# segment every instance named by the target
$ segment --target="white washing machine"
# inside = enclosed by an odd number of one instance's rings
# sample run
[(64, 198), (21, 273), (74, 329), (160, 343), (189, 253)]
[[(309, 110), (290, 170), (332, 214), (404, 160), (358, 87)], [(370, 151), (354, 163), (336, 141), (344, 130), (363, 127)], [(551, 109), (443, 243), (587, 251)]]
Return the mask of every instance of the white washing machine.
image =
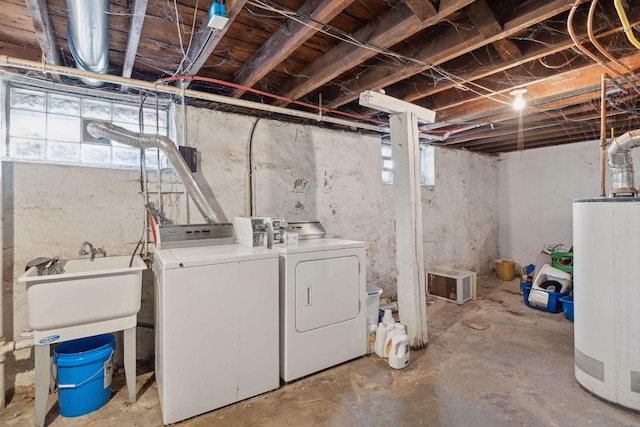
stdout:
[(156, 378), (164, 425), (174, 423), (274, 389), (279, 388), (279, 350), (278, 253), (265, 248), (251, 248), (235, 244), (157, 250), (155, 254), (156, 294)]
[(316, 223), (291, 223), (288, 228), (288, 232), (294, 231), (299, 233), (298, 245), (274, 246), (280, 255), (280, 377), (287, 382), (366, 354), (366, 262), (364, 242), (329, 238), (304, 239), (308, 237), (322, 237), (317, 231), (320, 225)]

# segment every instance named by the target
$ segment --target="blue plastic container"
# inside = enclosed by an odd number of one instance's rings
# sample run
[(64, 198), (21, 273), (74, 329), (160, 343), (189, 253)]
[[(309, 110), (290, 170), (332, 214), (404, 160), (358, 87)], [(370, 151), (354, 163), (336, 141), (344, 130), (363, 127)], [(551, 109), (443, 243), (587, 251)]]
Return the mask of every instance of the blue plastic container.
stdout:
[(54, 362), (57, 366), (58, 380), (58, 397), (60, 414), (66, 417), (74, 417), (86, 414), (98, 409), (109, 401), (111, 394), (111, 389), (113, 365), (113, 354), (116, 347), (114, 334), (105, 334), (64, 342), (57, 346), (54, 351)]
[(566, 296), (570, 293), (570, 289), (562, 293), (560, 292), (548, 292), (549, 296), (547, 308), (543, 307), (532, 306), (528, 301), (530, 292), (532, 288), (532, 284), (531, 280), (526, 282), (522, 282), (520, 286), (523, 292), (524, 301), (527, 306), (541, 310), (555, 313), (559, 312), (563, 310), (562, 305), (560, 301), (561, 298)]
[(561, 298), (560, 297), (560, 301), (562, 304), (564, 314), (567, 319), (573, 322), (574, 320), (574, 308), (573, 295), (568, 295)]

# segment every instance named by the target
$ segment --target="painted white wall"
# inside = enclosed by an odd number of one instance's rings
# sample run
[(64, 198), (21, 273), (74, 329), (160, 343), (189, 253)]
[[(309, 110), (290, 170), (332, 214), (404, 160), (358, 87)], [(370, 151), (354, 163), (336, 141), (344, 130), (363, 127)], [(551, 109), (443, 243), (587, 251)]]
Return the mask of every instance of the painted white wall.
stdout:
[(435, 267), (449, 267), (475, 271), (479, 274), (485, 274), (491, 270), (493, 261), (497, 256), (498, 224), (498, 170), (496, 157), (477, 154), (468, 151), (436, 148), (436, 178), (435, 187), (423, 187), (423, 227), (425, 250), (425, 265), (427, 269)]
[[(212, 110), (191, 108), (188, 112), (187, 129), (189, 143), (202, 153), (202, 173), (229, 219), (236, 215), (249, 215), (249, 142), (252, 138), (253, 174), (255, 181), (255, 216), (282, 216), (289, 221), (318, 220), (325, 226), (328, 236), (365, 241), (367, 254), (367, 281), (383, 288), (388, 296), (395, 296), (395, 240), (392, 186), (381, 184), (380, 137), (375, 135), (333, 130), (218, 112)], [(498, 176), (496, 157), (481, 155), (466, 151), (436, 148), (436, 186), (422, 188), (425, 261), (427, 267), (443, 266), (473, 270), (481, 274), (490, 270), (492, 261), (497, 257), (498, 201), (496, 192)]]
[[(536, 257), (543, 245), (561, 243), (568, 247), (572, 246), (573, 239), (572, 224), (572, 203), (574, 199), (600, 197), (600, 156), (599, 141), (586, 142), (501, 154), (499, 161), (499, 257), (514, 259), (520, 266), (535, 263)], [(610, 191), (610, 175), (607, 167), (606, 174), (606, 191)], [(636, 166), (640, 160), (640, 152), (636, 150), (632, 152)]]
[[(38, 257), (76, 258), (81, 245), (85, 240), (105, 249), (108, 255), (128, 255), (132, 253), (141, 235), (144, 215), (144, 203), (140, 193), (139, 172), (18, 162), (3, 162), (2, 169), (3, 203), (3, 255), (5, 314), (4, 332), (10, 338), (28, 327), (28, 318), (25, 285), (17, 281), (29, 261)], [(148, 331), (141, 330), (138, 334), (141, 348), (148, 354), (153, 342)], [(31, 349), (7, 356), (20, 360), (29, 357)], [(34, 378), (29, 374), (25, 377), (16, 379), (16, 385), (30, 384)], [(152, 313), (147, 310), (141, 312), (141, 319), (152, 321)], [(149, 302), (149, 289), (146, 285), (144, 301)], [(62, 312), (67, 307), (58, 307)]]
[[(366, 241), (367, 281), (382, 287), (389, 296), (395, 295), (395, 243), (392, 186), (381, 184), (380, 141), (377, 135), (327, 129), (189, 107), (187, 126), (188, 144), (198, 149), (200, 170), (196, 179), (207, 183), (228, 219), (249, 213), (249, 143), (252, 138), (257, 216), (279, 215), (289, 220), (320, 220), (330, 236)], [(126, 255), (132, 252), (140, 236), (145, 212), (137, 171), (65, 166), (3, 161), (2, 174), (4, 213), (4, 271), (5, 307), (10, 307), (10, 322), (5, 324), (5, 334), (16, 335), (28, 325), (25, 287), (16, 281), (28, 261), (39, 256), (75, 257), (83, 240), (104, 247), (109, 255)], [(438, 148), (436, 152), (436, 187), (422, 188), (425, 266), (447, 266), (474, 270), (481, 274), (487, 272), (498, 251), (497, 159), (468, 152)], [(162, 190), (171, 192), (165, 199), (165, 213), (184, 224), (186, 211), (181, 184), (165, 182)], [(143, 284), (143, 300), (139, 321), (153, 323), (152, 273), (148, 271)], [(138, 359), (146, 359), (153, 355), (153, 331), (138, 327)], [(192, 223), (203, 221), (191, 202), (189, 208)], [(14, 379), (17, 385), (29, 384), (33, 376)]]

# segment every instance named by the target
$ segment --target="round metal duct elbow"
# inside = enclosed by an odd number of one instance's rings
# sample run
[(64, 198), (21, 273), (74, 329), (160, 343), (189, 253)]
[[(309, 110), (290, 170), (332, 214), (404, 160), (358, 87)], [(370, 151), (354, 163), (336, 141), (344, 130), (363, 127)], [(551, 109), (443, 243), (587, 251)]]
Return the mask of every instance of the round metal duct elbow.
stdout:
[(88, 132), (95, 138), (106, 138), (112, 140), (141, 149), (150, 148), (157, 148), (164, 152), (171, 163), (176, 173), (181, 180), (186, 190), (193, 200), (195, 204), (207, 223), (219, 223), (218, 216), (195, 180), (188, 166), (179, 152), (175, 144), (167, 137), (160, 135), (149, 135), (132, 132), (116, 125), (105, 123), (92, 122), (87, 125)]
[[(109, 0), (66, 0), (68, 15), (68, 42), (69, 48), (78, 68), (83, 70), (101, 73), (107, 73), (109, 64)], [(102, 86), (104, 82), (94, 79), (83, 78), (82, 81), (91, 86)]]
[(634, 184), (634, 174), (633, 163), (630, 151), (634, 148), (640, 145), (640, 130), (634, 130), (612, 139), (607, 149), (608, 159), (612, 180), (612, 193), (637, 193)]

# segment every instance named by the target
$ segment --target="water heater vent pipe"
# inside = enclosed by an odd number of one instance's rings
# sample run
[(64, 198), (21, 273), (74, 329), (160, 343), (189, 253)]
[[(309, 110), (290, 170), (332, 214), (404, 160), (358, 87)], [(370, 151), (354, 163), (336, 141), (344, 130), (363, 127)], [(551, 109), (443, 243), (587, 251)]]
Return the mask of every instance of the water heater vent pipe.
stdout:
[(640, 146), (640, 128), (626, 133), (616, 138), (612, 139), (607, 149), (609, 167), (611, 172), (612, 182), (612, 195), (626, 193), (635, 196), (638, 192), (634, 185), (634, 174), (632, 158), (630, 151), (634, 148)]
[(87, 127), (88, 132), (95, 138), (106, 138), (112, 140), (141, 149), (150, 148), (157, 148), (163, 151), (167, 156), (177, 174), (207, 223), (219, 223), (218, 216), (207, 200), (191, 173), (190, 169), (179, 152), (174, 142), (165, 136), (154, 134), (145, 134), (133, 132), (112, 124), (106, 123), (90, 122)]

